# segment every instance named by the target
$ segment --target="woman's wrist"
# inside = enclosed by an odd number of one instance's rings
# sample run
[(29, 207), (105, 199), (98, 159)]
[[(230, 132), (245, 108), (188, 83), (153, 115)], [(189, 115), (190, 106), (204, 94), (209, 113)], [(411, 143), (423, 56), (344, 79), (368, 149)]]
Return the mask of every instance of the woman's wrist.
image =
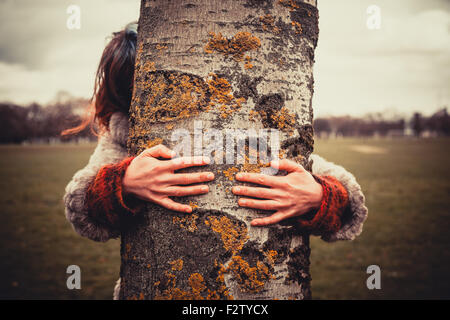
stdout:
[[(122, 181), (122, 194), (124, 197), (130, 194), (131, 193), (129, 187), (129, 174), (126, 173), (129, 171), (129, 164), (125, 170), (124, 175)], [(130, 163), (131, 165), (131, 162)]]
[(317, 235), (330, 234), (338, 231), (341, 226), (341, 217), (348, 203), (348, 194), (344, 186), (335, 178), (331, 176), (317, 176), (313, 175), (316, 181), (321, 185), (323, 194), (322, 195), (322, 199), (319, 207), (315, 211), (314, 216), (310, 217), (307, 219), (300, 217), (298, 223), (301, 228), (308, 230), (313, 234)]
[(324, 194), (322, 184), (316, 181), (318, 180), (316, 178), (313, 174), (313, 176), (315, 179), (316, 180), (314, 190), (312, 190), (312, 192), (310, 202), (310, 210), (312, 210), (317, 211), (321, 206), (323, 199)]
[(130, 181), (130, 177), (127, 173), (131, 164), (135, 157), (129, 157), (122, 161), (124, 173), (120, 182), (119, 180), (121, 193), (120, 191), (119, 201), (122, 207), (128, 211), (133, 212), (139, 207), (141, 203), (132, 190), (132, 181)]

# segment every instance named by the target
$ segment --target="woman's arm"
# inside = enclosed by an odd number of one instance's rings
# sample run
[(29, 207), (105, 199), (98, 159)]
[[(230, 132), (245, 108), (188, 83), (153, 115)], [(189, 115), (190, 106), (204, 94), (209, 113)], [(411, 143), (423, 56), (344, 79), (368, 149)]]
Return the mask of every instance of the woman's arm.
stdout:
[(320, 235), (325, 241), (352, 240), (361, 232), (363, 223), (367, 215), (367, 209), (364, 204), (364, 198), (359, 185), (352, 174), (343, 168), (325, 160), (318, 156), (310, 156), (314, 162), (312, 175), (299, 164), (293, 161), (285, 159), (271, 162), (271, 166), (277, 169), (287, 171), (287, 176), (274, 176), (257, 173), (240, 173), (236, 175), (236, 180), (263, 186), (234, 186), (232, 192), (243, 197), (239, 198), (238, 205), (249, 208), (275, 211), (271, 215), (255, 219), (250, 223), (254, 226), (264, 226), (280, 222), (287, 219), (295, 219), (297, 225), (303, 230), (315, 235)]
[(162, 145), (158, 145), (143, 151), (138, 157), (128, 157), (118, 163), (106, 165), (101, 168), (93, 181), (88, 188), (86, 196), (86, 207), (91, 218), (109, 229), (120, 229), (123, 219), (138, 214), (146, 202), (155, 203), (170, 210), (188, 213), (192, 213), (192, 207), (172, 200), (169, 196), (183, 196), (204, 194), (210, 190), (206, 184), (192, 185), (194, 183), (206, 182), (214, 179), (214, 174), (210, 172), (184, 173), (175, 173), (176, 170), (193, 166), (202, 166), (209, 163), (209, 158), (203, 157), (194, 157), (174, 158), (175, 152)]
[[(126, 151), (122, 144), (117, 144), (107, 136), (102, 137), (87, 166), (78, 172), (66, 188), (64, 199), (66, 206), (66, 216), (79, 234), (96, 241), (105, 241), (119, 236), (121, 217), (136, 214), (147, 200), (171, 210), (190, 213), (193, 209), (188, 205), (179, 203), (172, 200), (169, 196), (186, 196), (206, 193), (210, 190), (207, 185), (188, 186), (194, 183), (206, 182), (214, 179), (214, 174), (210, 172), (182, 173), (174, 173), (180, 169), (195, 166), (203, 166), (209, 163), (206, 157), (187, 157), (170, 159), (176, 154), (165, 146), (159, 145), (145, 150), (136, 157), (126, 157)], [(157, 158), (167, 158), (161, 160)]]
[(128, 217), (136, 215), (144, 203), (132, 195), (128, 195), (124, 192), (123, 181), (126, 171), (135, 157), (128, 157), (118, 163), (110, 164), (101, 167), (94, 179), (88, 186), (85, 199), (85, 206), (90, 219), (96, 222), (96, 225), (100, 225), (110, 230), (119, 230), (122, 217)]
[(337, 179), (347, 191), (349, 203), (341, 218), (341, 225), (338, 231), (330, 234), (322, 235), (322, 239), (330, 242), (340, 240), (352, 240), (362, 232), (363, 224), (366, 219), (368, 214), (368, 210), (365, 204), (365, 198), (360, 186), (353, 175), (341, 166), (332, 163), (317, 155), (314, 154), (309, 157), (313, 161), (312, 170), (312, 174), (320, 176), (331, 176)]
[(66, 187), (64, 196), (65, 212), (67, 218), (72, 225), (75, 231), (81, 235), (95, 241), (106, 241), (112, 238), (117, 238), (120, 234), (117, 229), (112, 229), (105, 225), (100, 223), (89, 214), (86, 204), (86, 196), (88, 189), (102, 167), (107, 164), (118, 163), (127, 157), (127, 152), (125, 147), (115, 141), (108, 132), (100, 137), (97, 146), (88, 163), (85, 167), (77, 172)]

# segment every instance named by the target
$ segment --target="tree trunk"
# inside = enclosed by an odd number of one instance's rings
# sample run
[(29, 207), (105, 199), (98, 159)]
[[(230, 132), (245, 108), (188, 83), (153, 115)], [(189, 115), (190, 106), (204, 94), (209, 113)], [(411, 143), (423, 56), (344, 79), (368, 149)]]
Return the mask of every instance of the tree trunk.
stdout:
[[(263, 161), (251, 163), (248, 156), (232, 146), (241, 157), (233, 163), (221, 160), (229, 141), (220, 141), (230, 129), (240, 129), (243, 134), (235, 139), (245, 144), (245, 152), (252, 153), (247, 129), (271, 129), (279, 134), (281, 151), (267, 147), (272, 156), (294, 159), (310, 170), (308, 158), (313, 149), (312, 115), (313, 73), (314, 52), (318, 35), (318, 14), (315, 1), (273, 0), (142, 0), (139, 22), (134, 92), (130, 113), (129, 153), (133, 155), (161, 142), (171, 148), (178, 148), (180, 141), (173, 138), (173, 133), (185, 131), (194, 142), (194, 154), (201, 150), (199, 142), (219, 148), (212, 155), (216, 161), (206, 169), (215, 172), (216, 178), (210, 185), (210, 192), (205, 195), (174, 199), (194, 206), (192, 214), (177, 213), (149, 203), (145, 211), (125, 224), (122, 234), (121, 259), (121, 299), (310, 299), (309, 249), (309, 236), (296, 229), (292, 221), (268, 227), (250, 227), (250, 221), (265, 212), (238, 207), (237, 197), (230, 192), (237, 171), (261, 171), (264, 167)], [(188, 168), (185, 172), (204, 171), (205, 168)], [(217, 129), (213, 135), (206, 132), (212, 128)]]

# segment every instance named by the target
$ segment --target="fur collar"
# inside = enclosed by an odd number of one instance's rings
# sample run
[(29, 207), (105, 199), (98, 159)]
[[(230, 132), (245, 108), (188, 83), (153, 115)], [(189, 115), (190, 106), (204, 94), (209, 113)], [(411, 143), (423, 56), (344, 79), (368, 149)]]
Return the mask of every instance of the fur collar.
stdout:
[(127, 115), (121, 112), (115, 112), (111, 117), (109, 125), (109, 130), (110, 134), (114, 141), (125, 147), (127, 146), (127, 141), (129, 133), (129, 120)]

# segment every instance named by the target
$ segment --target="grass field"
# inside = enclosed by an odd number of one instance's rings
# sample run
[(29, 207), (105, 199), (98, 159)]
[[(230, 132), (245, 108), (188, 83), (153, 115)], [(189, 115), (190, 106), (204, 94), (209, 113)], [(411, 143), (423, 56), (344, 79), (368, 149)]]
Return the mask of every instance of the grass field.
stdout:
[[(369, 209), (369, 216), (361, 236), (353, 242), (326, 243), (317, 238), (312, 238), (312, 286), (314, 299), (395, 299), (450, 298), (450, 143), (450, 139), (418, 140), (372, 140), (351, 139), (347, 140), (317, 140), (316, 152), (326, 158), (344, 166), (356, 176), (364, 191)], [(0, 298), (67, 299), (110, 299), (114, 283), (119, 274), (119, 241), (96, 243), (78, 236), (65, 219), (62, 198), (65, 186), (77, 169), (83, 167), (94, 147), (68, 145), (64, 146), (0, 146), (0, 203), (1, 213), (0, 236)], [(72, 264), (80, 265), (82, 272), (82, 290), (67, 290), (66, 285), (66, 267)], [(380, 266), (382, 276), (382, 290), (368, 290), (366, 286), (366, 267), (373, 264)]]

